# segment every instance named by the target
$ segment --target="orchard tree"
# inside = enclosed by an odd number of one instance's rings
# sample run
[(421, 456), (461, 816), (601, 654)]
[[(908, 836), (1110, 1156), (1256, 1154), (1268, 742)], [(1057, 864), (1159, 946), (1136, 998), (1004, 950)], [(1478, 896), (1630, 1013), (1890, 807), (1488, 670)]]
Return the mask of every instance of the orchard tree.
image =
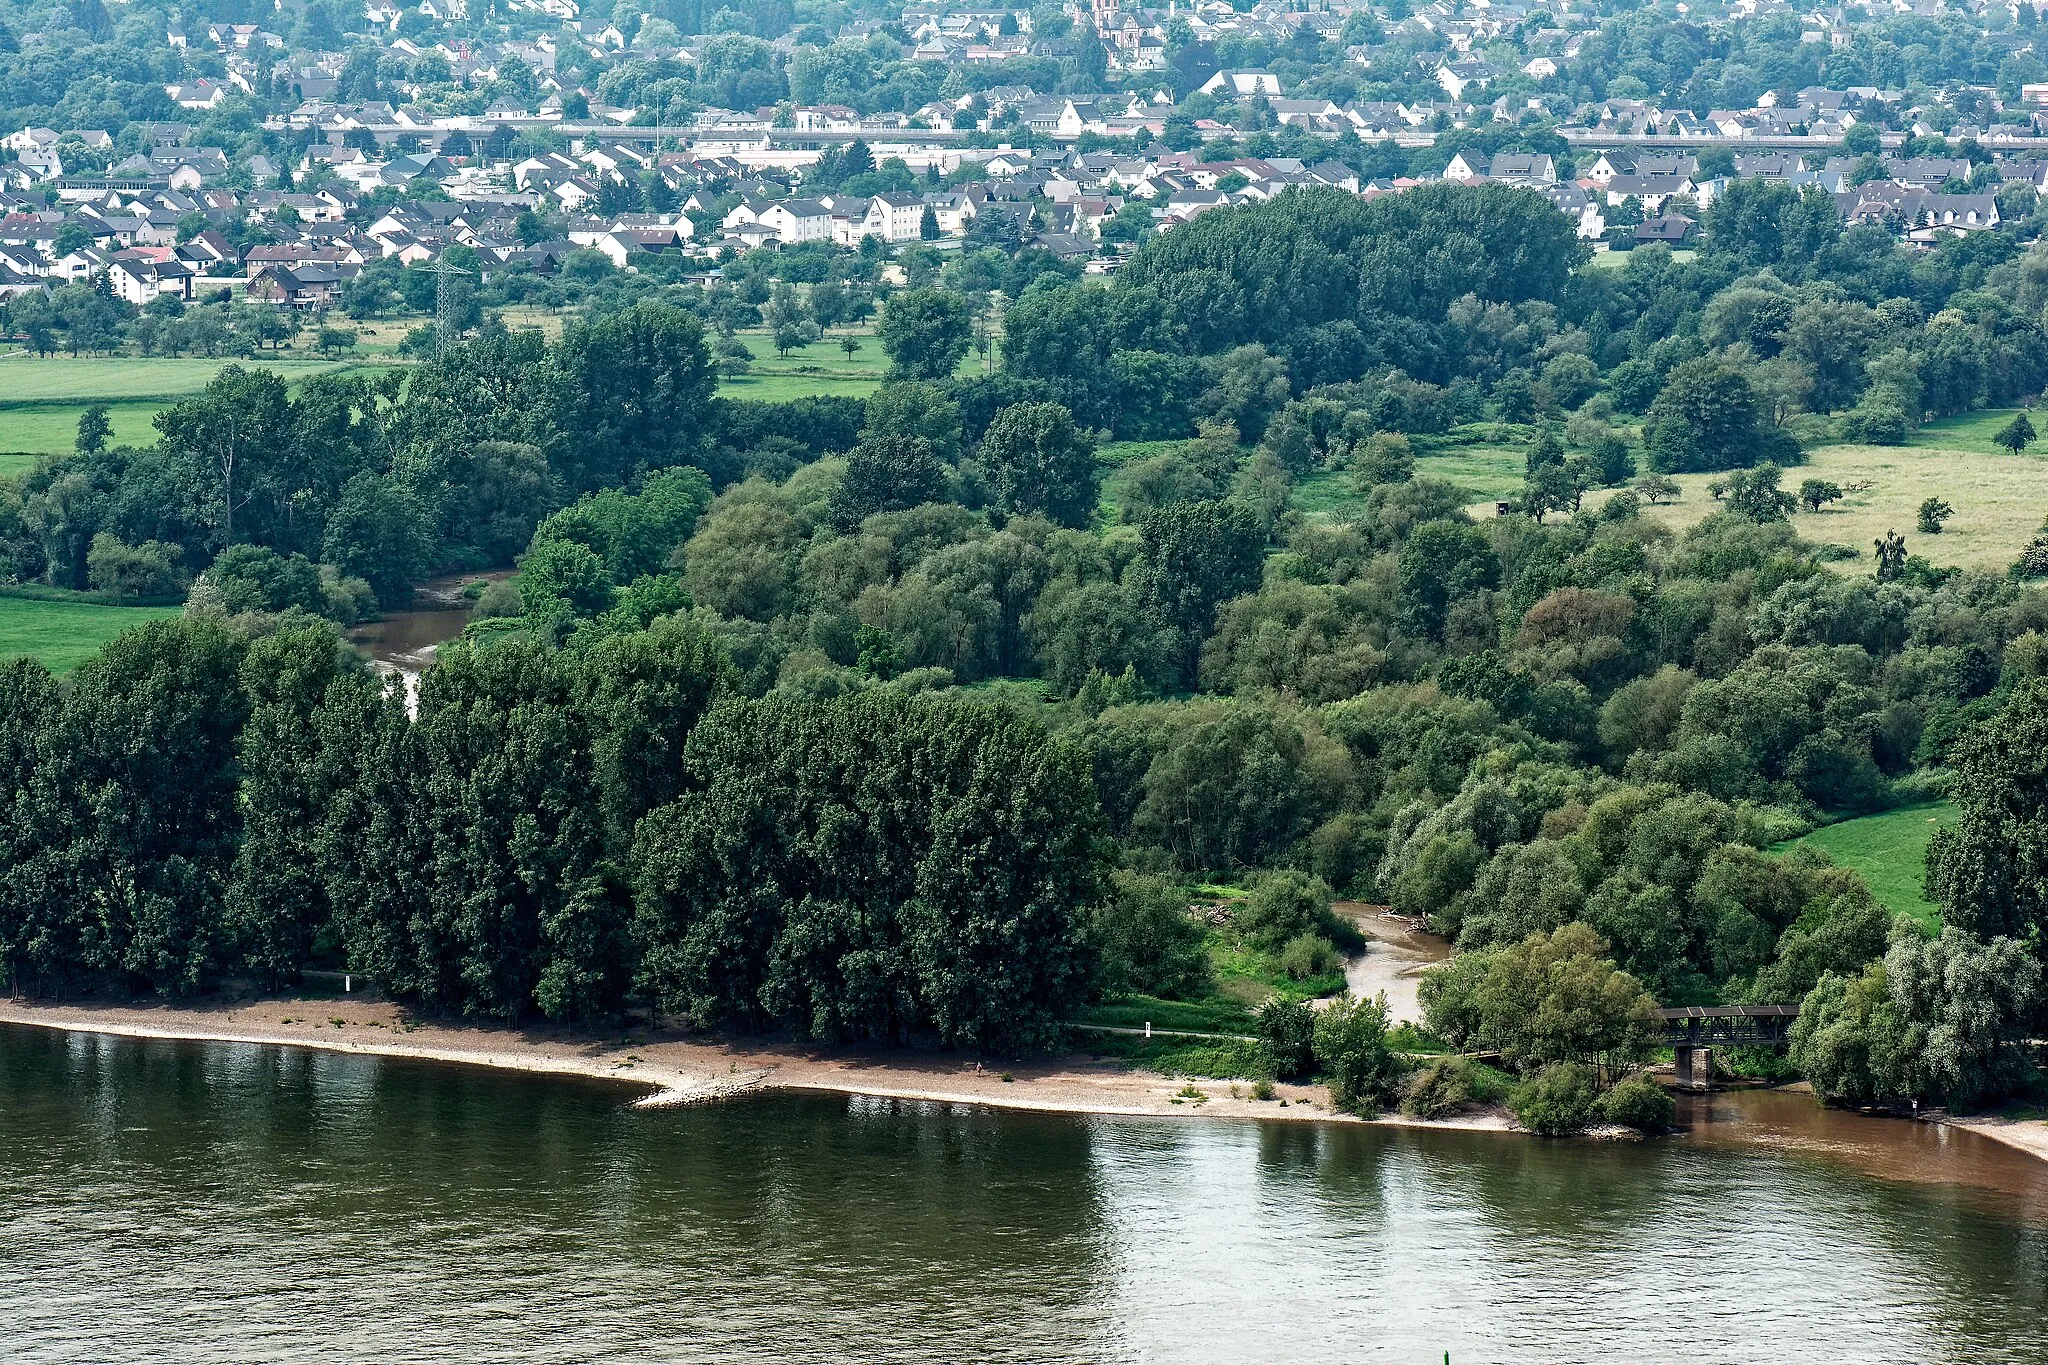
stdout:
[(2014, 455), (2022, 453), (2036, 438), (2037, 434), (2026, 413), (2022, 412), (2017, 414), (1992, 437), (1993, 441)]
[(1749, 470), (1739, 470), (1725, 480), (1725, 497), (1731, 513), (1759, 523), (1785, 520), (1797, 504), (1797, 498), (1779, 488), (1782, 472), (1776, 463), (1765, 462)]

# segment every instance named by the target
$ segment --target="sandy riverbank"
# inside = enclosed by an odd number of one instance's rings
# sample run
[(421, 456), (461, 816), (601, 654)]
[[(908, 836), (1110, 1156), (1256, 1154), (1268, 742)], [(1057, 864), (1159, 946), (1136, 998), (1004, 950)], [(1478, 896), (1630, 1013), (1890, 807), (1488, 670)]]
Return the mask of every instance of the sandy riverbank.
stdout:
[(1987, 1115), (1944, 1118), (1938, 1121), (1949, 1126), (1966, 1129), (1986, 1138), (2015, 1148), (2048, 1162), (2048, 1121), (2013, 1119)]
[[(413, 1020), (396, 1006), (380, 1001), (325, 997), (182, 1005), (82, 1003), (48, 1005), (0, 1000), (0, 1023), (136, 1037), (288, 1046), (593, 1078), (638, 1086), (649, 1092), (636, 1103), (649, 1106), (705, 1102), (753, 1091), (819, 1091), (1053, 1112), (1185, 1118), (1197, 1116), (1356, 1123), (1364, 1121), (1333, 1110), (1325, 1087), (1278, 1084), (1274, 1101), (1252, 1100), (1249, 1084), (1205, 1080), (1192, 1083), (1203, 1099), (1184, 1094), (1190, 1083), (1075, 1056), (1007, 1064), (1007, 1069), (954, 1054), (897, 1050), (885, 1052), (744, 1041), (707, 1041), (695, 1036), (634, 1030), (630, 1035), (599, 1038), (563, 1030), (478, 1027)], [(1486, 1113), (1426, 1124), (1396, 1116), (1376, 1121), (1391, 1126), (1514, 1131), (1506, 1115)]]

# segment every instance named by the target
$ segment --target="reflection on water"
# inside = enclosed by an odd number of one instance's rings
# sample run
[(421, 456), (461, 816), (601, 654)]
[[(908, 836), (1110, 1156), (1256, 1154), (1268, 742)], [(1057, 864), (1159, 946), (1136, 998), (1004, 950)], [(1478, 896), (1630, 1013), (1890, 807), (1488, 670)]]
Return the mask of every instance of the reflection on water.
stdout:
[[(779, 1097), (682, 1110), (632, 1111), (618, 1087), (251, 1046), (131, 1042), (0, 1027), (0, 1309), (9, 1359), (38, 1360), (1441, 1360), (1757, 1360), (2038, 1359), (2048, 1354), (2048, 1164), (1997, 1166), (1993, 1144), (1901, 1123), (1803, 1145), (1774, 1135), (1802, 1127), (1783, 1096), (1739, 1097), (1742, 1123), (1656, 1144), (1546, 1143), (1509, 1135), (1268, 1124), (1075, 1118), (857, 1098)], [(1870, 1149), (1904, 1179), (1865, 1174)]]

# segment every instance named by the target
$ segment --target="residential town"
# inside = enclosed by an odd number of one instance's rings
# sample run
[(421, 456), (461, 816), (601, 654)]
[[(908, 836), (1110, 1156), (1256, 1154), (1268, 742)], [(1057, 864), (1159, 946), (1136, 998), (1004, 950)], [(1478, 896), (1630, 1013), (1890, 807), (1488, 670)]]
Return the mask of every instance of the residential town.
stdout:
[[(1844, 222), (1877, 225), (1916, 245), (2028, 218), (2048, 174), (2048, 74), (2031, 5), (1964, 10), (1929, 0), (1807, 11), (1756, 1), (1638, 11), (1529, 0), (1439, 0), (1427, 6), (1260, 3), (1242, 12), (1218, 0), (1150, 10), (1105, 0), (1028, 10), (922, 4), (896, 9), (761, 2), (750, 11), (636, 4), (588, 13), (570, 0), (518, 0), (474, 13), (460, 0), (351, 5), (283, 0), (242, 22), (199, 21), (180, 12), (88, 3), (114, 43), (179, 78), (139, 90), (130, 121), (63, 128), (17, 105), (0, 148), (0, 295), (83, 281), (130, 305), (226, 296), (298, 310), (328, 309), (372, 262), (431, 266), (456, 246), (466, 275), (553, 274), (577, 251), (599, 252), (615, 269), (707, 272), (745, 252), (798, 246), (1042, 250), (1067, 270), (1108, 274), (1136, 244), (1210, 209), (1312, 186), (1377, 197), (1437, 179), (1518, 184), (1543, 195), (1601, 252), (1655, 242), (1682, 249), (1730, 182), (1751, 177), (1824, 193)], [(21, 34), (19, 62), (65, 39), (55, 32)]]

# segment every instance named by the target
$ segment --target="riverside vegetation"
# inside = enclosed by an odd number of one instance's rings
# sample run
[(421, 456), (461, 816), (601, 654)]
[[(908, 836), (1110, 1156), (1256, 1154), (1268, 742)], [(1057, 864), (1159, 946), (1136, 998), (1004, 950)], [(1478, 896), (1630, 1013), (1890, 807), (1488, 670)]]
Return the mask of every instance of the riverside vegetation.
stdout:
[[(2043, 1028), (2048, 826), (2048, 539), (1997, 573), (1936, 568), (1896, 541), (1852, 571), (1780, 484), (1806, 440), (1902, 438), (1920, 419), (2038, 392), (2048, 371), (2048, 252), (1990, 233), (1915, 254), (1776, 187), (1735, 187), (1692, 260), (1645, 248), (1621, 270), (1589, 271), (1564, 219), (1528, 191), (1439, 185), (1372, 202), (1313, 192), (1211, 213), (1148, 244), (1109, 283), (1042, 277), (1007, 305), (995, 372), (958, 377), (986, 293), (937, 285), (893, 293), (882, 308), (891, 379), (871, 397), (757, 405), (717, 398), (705, 328), (680, 293), (582, 317), (556, 343), (491, 327), (404, 375), (282, 379), (234, 369), (163, 413), (147, 451), (88, 440), (0, 491), (0, 557), (20, 579), (189, 598), (185, 614), (130, 630), (61, 681), (24, 659), (0, 675), (0, 957), (16, 990), (201, 992), (228, 974), (286, 986), (309, 964), (347, 963), (423, 1009), (505, 1019), (611, 1020), (633, 996), (687, 1025), (1006, 1050), (1054, 1046), (1090, 1001), (1168, 1000), (1263, 1041), (1210, 1049), (1222, 1074), (1323, 1075), (1341, 1106), (1435, 1114), (1506, 1096), (1537, 1131), (1568, 1131), (1597, 1116), (1653, 1128), (1668, 1114), (1632, 1068), (1648, 1058), (1652, 1004), (1805, 1001), (1791, 1061), (1831, 1101), (1985, 1104), (2037, 1083), (2023, 1043)], [(519, 560), (421, 682), (416, 713), (342, 647), (333, 623), (400, 604), (427, 573)], [(1946, 793), (1959, 810), (1928, 855), (1937, 925), (1890, 917), (1856, 874), (1807, 847), (1767, 851), (1821, 823)], [(1301, 1002), (1334, 989), (1351, 929), (1328, 909), (1334, 894), (1384, 901), (1456, 942), (1425, 983), (1423, 1029), (1393, 1030), (1374, 1001)], [(1527, 443), (1526, 481), (1505, 515), (1474, 520), (1459, 489), (1419, 472), (1434, 441), (1479, 422)], [(1674, 472), (1721, 471), (1718, 509), (1680, 534), (1652, 516)], [(1103, 439), (1158, 442), (1102, 487)], [(1222, 883), (1229, 913), (1192, 917), (1192, 887)], [(1309, 480), (1347, 489), (1305, 513), (1294, 495)], [(1499, 1070), (1442, 1055), (1498, 1053)]]

